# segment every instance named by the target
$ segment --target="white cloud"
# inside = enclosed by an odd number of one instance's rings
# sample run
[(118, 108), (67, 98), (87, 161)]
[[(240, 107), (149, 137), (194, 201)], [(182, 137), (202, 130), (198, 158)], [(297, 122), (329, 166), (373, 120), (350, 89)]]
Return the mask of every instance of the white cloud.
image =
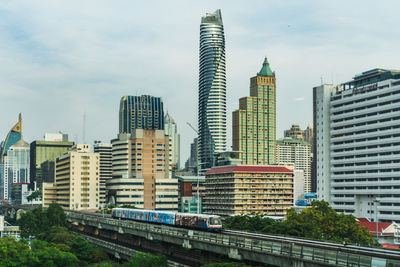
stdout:
[[(397, 46), (399, 38), (395, 28), (386, 25), (397, 25), (399, 3), (387, 1), (383, 3), (363, 1), (332, 3), (315, 1), (306, 5), (273, 1), (253, 1), (251, 5), (245, 2), (220, 1), (216, 5), (215, 1), (80, 1), (0, 1), (0, 59), (0, 112), (1, 116), (0, 139), (4, 138), (10, 127), (15, 123), (18, 113), (22, 110), (24, 121), (24, 138), (28, 141), (42, 137), (44, 132), (61, 130), (72, 135), (82, 136), (82, 117), (85, 109), (87, 116), (86, 139), (91, 142), (96, 139), (107, 141), (115, 137), (118, 130), (118, 110), (120, 97), (125, 94), (150, 94), (162, 97), (170, 113), (176, 120), (182, 136), (183, 161), (187, 157), (194, 132), (184, 123), (188, 121), (197, 126), (198, 49), (200, 16), (221, 7), (226, 36), (227, 78), (227, 128), (229, 134), (231, 127), (231, 112), (238, 108), (238, 98), (249, 95), (249, 79), (259, 71), (264, 56), (268, 56), (272, 70), (276, 71), (277, 87), (278, 136), (295, 121), (304, 126), (312, 122), (312, 87), (319, 84), (321, 75), (327, 81), (336, 83), (347, 81), (357, 73), (376, 67), (397, 68), (400, 57)], [(301, 95), (296, 106), (292, 105), (293, 95)], [(231, 141), (228, 133), (228, 149)]]

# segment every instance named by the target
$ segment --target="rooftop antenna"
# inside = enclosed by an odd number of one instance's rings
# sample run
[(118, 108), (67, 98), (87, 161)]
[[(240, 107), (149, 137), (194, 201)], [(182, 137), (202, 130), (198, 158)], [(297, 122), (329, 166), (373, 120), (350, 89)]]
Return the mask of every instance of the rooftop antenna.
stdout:
[(321, 85), (323, 85), (323, 76), (321, 74), (320, 78), (321, 82)]
[(86, 144), (86, 111), (84, 111), (83, 118), (83, 130), (82, 134), (83, 144)]

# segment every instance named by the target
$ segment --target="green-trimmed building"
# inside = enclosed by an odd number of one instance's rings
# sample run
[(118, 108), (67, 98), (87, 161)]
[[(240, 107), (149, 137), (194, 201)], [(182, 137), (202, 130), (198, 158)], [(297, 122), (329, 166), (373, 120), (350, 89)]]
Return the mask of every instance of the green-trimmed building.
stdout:
[[(42, 183), (45, 182), (53, 183), (55, 174), (55, 159), (61, 156), (66, 152), (71, 151), (74, 142), (62, 141), (33, 141), (30, 145), (30, 164), (31, 182), (36, 183), (36, 187), (40, 189), (42, 188)], [(31, 186), (33, 187), (33, 183)]]
[(239, 99), (239, 109), (233, 112), (233, 130), (232, 134), (233, 140), (233, 151), (240, 151), (240, 157), (243, 165), (268, 165), (275, 164), (276, 160), (276, 87), (275, 74), (270, 67), (266, 57), (259, 73), (250, 79), (250, 96)]

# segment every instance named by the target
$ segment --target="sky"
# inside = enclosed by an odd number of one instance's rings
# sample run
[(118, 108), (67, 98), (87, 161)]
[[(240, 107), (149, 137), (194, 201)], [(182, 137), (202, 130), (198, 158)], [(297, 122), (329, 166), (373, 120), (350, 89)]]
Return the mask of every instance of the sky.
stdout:
[(283, 131), (295, 123), (304, 128), (312, 122), (312, 88), (323, 83), (342, 83), (351, 80), (354, 75), (375, 68), (399, 69), (400, 57), (398, 50), (400, 35), (398, 30), (400, 1), (273, 1), (265, 0), (241, 1), (237, 0), (217, 1), (158, 1), (106, 0), (68, 1), (56, 0), (18, 1), (0, 0), (0, 140), (4, 140), (9, 130), (17, 121), (18, 113), (22, 112), (24, 140), (28, 142), (43, 139), (44, 133), (61, 131), (69, 134), (70, 140), (92, 144), (95, 139), (107, 142), (117, 137), (119, 101), (122, 95), (150, 95), (162, 97), (165, 107), (178, 124), (178, 130), (181, 135), (181, 163), (187, 159), (192, 141), (196, 134), (185, 122), (189, 122), (197, 128), (197, 116), (199, 27), (202, 16), (221, 8), (226, 40), (227, 84), (227, 150), (231, 147), (232, 112), (238, 108), (238, 99), (249, 95), (249, 79), (259, 71), (266, 55), (277, 80), (277, 138), (283, 137)]

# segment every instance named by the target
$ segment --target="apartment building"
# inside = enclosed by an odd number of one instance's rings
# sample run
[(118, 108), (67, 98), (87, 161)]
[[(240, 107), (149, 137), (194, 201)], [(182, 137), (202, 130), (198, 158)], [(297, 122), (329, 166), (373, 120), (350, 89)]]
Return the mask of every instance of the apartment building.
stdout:
[(274, 166), (237, 165), (239, 166), (232, 166), (216, 167), (211, 169), (205, 173), (206, 179), (204, 204), (206, 213), (222, 215), (245, 214), (258, 213), (267, 215), (282, 216), (286, 215), (286, 209), (291, 208), (294, 202), (294, 171), (286, 167)]
[(396, 70), (374, 69), (355, 76), (351, 81), (337, 85), (322, 85), (314, 88), (314, 117), (315, 137), (316, 187), (318, 198), (329, 201), (333, 208), (339, 212), (343, 212), (381, 222), (400, 222), (400, 124), (400, 71)]
[(56, 157), (55, 170), (55, 182), (53, 186), (46, 184), (44, 188), (44, 194), (43, 201), (44, 205), (48, 205), (51, 198), (56, 194), (56, 203), (63, 207), (65, 209), (78, 210), (99, 209), (100, 187), (99, 162), (99, 153), (90, 153), (90, 145), (86, 144), (77, 144), (72, 150), (57, 158)]

